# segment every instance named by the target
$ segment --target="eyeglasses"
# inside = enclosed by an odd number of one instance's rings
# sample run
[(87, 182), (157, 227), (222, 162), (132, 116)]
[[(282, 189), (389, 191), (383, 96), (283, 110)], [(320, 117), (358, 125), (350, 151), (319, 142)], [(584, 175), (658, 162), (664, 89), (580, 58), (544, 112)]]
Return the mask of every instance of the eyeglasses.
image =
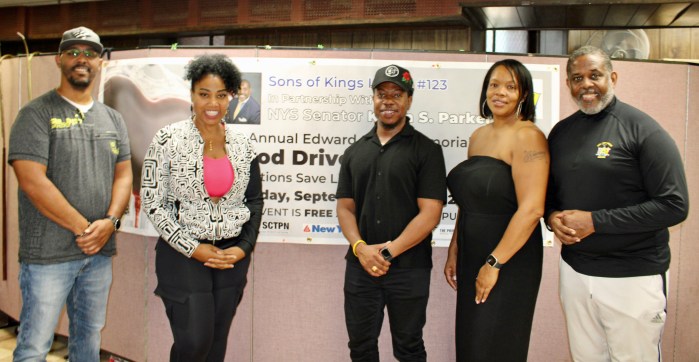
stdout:
[(62, 55), (70, 56), (71, 58), (76, 59), (82, 54), (88, 59), (92, 60), (96, 58), (100, 55), (97, 52), (89, 49), (82, 50), (76, 49), (69, 49), (62, 52)]

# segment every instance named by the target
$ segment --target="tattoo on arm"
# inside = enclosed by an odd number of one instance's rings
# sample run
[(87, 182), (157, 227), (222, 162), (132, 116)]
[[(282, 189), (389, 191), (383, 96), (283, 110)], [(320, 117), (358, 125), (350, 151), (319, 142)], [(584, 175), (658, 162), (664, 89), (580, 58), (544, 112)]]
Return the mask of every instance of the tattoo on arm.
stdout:
[(524, 162), (531, 162), (544, 159), (546, 154), (545, 151), (541, 151), (525, 150), (524, 153)]

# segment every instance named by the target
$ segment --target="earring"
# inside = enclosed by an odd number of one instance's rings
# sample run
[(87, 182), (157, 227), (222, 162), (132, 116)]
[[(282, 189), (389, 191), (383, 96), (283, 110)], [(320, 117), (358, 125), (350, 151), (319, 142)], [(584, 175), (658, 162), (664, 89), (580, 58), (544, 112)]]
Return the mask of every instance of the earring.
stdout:
[(484, 100), (482, 105), (481, 108), (481, 113), (483, 117), (488, 118), (487, 113), (486, 115), (485, 109), (487, 102), (487, 100)]
[(520, 100), (516, 113), (516, 118), (519, 119), (522, 107), (524, 100), (522, 100), (521, 102)]

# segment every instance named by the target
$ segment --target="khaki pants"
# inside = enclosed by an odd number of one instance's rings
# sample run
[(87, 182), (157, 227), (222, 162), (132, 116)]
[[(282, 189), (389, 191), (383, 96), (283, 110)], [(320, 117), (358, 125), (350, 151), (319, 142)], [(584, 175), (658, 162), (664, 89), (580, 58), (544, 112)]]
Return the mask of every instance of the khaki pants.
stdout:
[(666, 275), (657, 275), (621, 278), (592, 277), (577, 272), (561, 259), (559, 264), (560, 270), (559, 291), (567, 326), (570, 349), (574, 361), (592, 362), (597, 361), (652, 361), (656, 362), (661, 360), (660, 343), (666, 316)]

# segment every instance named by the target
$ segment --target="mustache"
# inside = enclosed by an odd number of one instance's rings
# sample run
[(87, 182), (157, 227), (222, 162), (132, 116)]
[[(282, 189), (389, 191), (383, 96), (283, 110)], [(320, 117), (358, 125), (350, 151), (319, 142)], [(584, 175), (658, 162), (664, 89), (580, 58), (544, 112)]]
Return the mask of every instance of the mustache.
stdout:
[(582, 91), (578, 94), (578, 98), (582, 98), (585, 95), (591, 95), (589, 94), (596, 95), (602, 95), (600, 92), (594, 89), (587, 89), (583, 91)]

